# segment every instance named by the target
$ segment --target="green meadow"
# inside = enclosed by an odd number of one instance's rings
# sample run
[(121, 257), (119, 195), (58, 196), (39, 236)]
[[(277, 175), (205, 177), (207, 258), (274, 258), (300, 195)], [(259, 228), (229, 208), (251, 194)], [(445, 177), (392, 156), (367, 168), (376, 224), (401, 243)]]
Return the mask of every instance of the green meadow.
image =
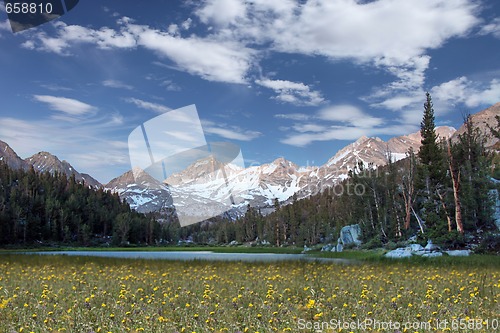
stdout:
[(86, 332), (190, 332), (311, 332), (319, 329), (323, 332), (451, 332), (494, 332), (499, 330), (500, 266), (496, 257), (472, 257), (454, 261), (450, 258), (431, 262), (374, 260), (357, 261), (347, 264), (296, 261), (265, 263), (154, 260), (2, 254), (0, 258), (0, 332)]

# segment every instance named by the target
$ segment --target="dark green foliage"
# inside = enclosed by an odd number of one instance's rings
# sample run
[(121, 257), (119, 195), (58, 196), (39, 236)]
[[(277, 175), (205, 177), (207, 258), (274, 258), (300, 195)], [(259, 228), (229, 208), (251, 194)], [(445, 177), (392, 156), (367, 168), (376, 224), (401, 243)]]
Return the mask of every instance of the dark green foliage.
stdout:
[(421, 144), (418, 154), (423, 170), (425, 181), (426, 190), (430, 192), (435, 188), (442, 179), (444, 175), (443, 155), (441, 147), (439, 145), (439, 138), (435, 130), (435, 119), (433, 106), (431, 97), (429, 93), (426, 93), (426, 101), (424, 105), (424, 111), (420, 133), (422, 138), (421, 140)]
[(484, 236), (475, 252), (477, 253), (484, 254), (489, 253), (487, 254), (492, 254), (499, 255), (500, 253), (500, 235), (491, 233), (489, 233)]
[(68, 178), (60, 173), (36, 173), (32, 168), (27, 171), (10, 169), (6, 164), (0, 161), (0, 246), (13, 245), (46, 245), (55, 244), (96, 245), (109, 243), (112, 239), (117, 245), (130, 242), (152, 244), (159, 235), (158, 223), (151, 218), (131, 210), (127, 203), (122, 202), (118, 195), (106, 192), (101, 189), (95, 190), (77, 182), (74, 177)]

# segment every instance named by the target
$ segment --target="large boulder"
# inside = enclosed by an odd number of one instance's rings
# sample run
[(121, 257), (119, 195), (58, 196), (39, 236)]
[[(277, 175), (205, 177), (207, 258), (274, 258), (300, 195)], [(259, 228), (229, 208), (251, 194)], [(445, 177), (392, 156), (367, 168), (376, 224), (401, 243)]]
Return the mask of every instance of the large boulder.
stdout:
[(340, 234), (340, 244), (341, 242), (343, 246), (353, 244), (357, 245), (361, 245), (360, 235), (361, 237), (361, 229), (358, 223), (357, 224), (345, 226), (341, 229)]
[(471, 252), (470, 250), (450, 250), (448, 251), (444, 251), (450, 256), (469, 256)]
[(412, 256), (412, 251), (407, 248), (397, 248), (397, 249), (390, 251), (385, 254), (385, 257), (390, 258), (398, 259), (403, 258), (408, 258)]
[(423, 247), (419, 244), (411, 244), (407, 247), (413, 252), (424, 251), (424, 247)]
[(439, 257), (443, 256), (443, 253), (441, 252), (430, 252), (422, 254), (422, 257), (432, 258), (433, 257)]
[(424, 250), (428, 252), (432, 252), (439, 251), (440, 249), (437, 245), (433, 244), (432, 240), (429, 239), (427, 244), (424, 249)]
[(489, 195), (492, 200), (494, 204), (493, 209), (494, 207), (494, 214), (493, 218), (496, 226), (499, 231), (500, 229), (500, 197), (498, 191), (499, 190), (494, 189), (489, 191)]
[(343, 250), (343, 245), (340, 243), (338, 243), (335, 248), (336, 252), (342, 252)]
[(329, 251), (333, 251), (331, 250), (335, 247), (331, 244), (327, 244), (323, 246), (321, 250), (321, 252)]

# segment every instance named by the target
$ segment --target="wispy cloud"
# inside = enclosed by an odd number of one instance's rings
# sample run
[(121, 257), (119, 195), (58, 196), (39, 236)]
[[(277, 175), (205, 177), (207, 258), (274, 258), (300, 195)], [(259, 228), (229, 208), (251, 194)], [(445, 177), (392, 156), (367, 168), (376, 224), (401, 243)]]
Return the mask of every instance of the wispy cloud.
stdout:
[[(131, 18), (123, 17), (117, 21), (117, 28), (104, 27), (95, 29), (59, 22), (55, 24), (57, 30), (51, 37), (45, 32), (37, 33), (26, 43), (25, 47), (66, 55), (71, 54), (72, 45), (89, 43), (103, 49), (128, 49), (142, 47), (170, 60), (175, 68), (210, 81), (233, 83), (247, 83), (252, 70), (267, 52), (279, 52), (325, 57), (331, 61), (344, 60), (371, 65), (386, 70), (397, 78), (386, 89), (403, 89), (420, 85), (429, 62), (426, 50), (439, 48), (451, 38), (466, 36), (480, 21), (477, 15), (479, 5), (473, 0), (410, 0), (402, 1), (382, 0), (366, 3), (350, 0), (325, 0), (309, 1), (299, 4), (295, 1), (255, 1), (249, 2), (241, 0), (207, 0), (196, 5), (194, 13), (201, 23), (202, 33), (182, 36), (179, 26), (187, 30), (193, 23), (193, 19), (170, 25), (177, 29), (167, 28), (163, 30), (145, 25), (136, 24)], [(289, 81), (262, 79), (258, 83), (276, 91), (276, 101), (295, 104), (318, 105), (324, 101), (320, 93), (303, 84)], [(493, 33), (498, 25), (496, 20), (482, 28), (484, 32)]]
[(491, 34), (496, 37), (500, 39), (500, 17), (498, 17), (494, 19), (489, 23), (483, 26), (480, 31), (480, 34), (485, 35)]
[(181, 89), (181, 87), (177, 84), (174, 82), (170, 80), (165, 80), (161, 82), (160, 85), (161, 86), (166, 87), (164, 88), (168, 91), (180, 91)]
[(237, 126), (230, 126), (226, 124), (218, 124), (214, 122), (206, 120), (203, 120), (202, 123), (205, 133), (212, 134), (231, 140), (246, 141), (251, 141), (261, 136), (262, 134), (261, 132), (249, 130), (245, 130)]
[(133, 86), (129, 85), (118, 80), (108, 79), (109, 80), (104, 80), (102, 83), (103, 86), (113, 88), (122, 89), (133, 90)]
[(33, 95), (34, 99), (39, 102), (46, 103), (50, 109), (62, 112), (70, 116), (82, 116), (94, 113), (98, 109), (93, 106), (75, 99), (46, 95)]
[(69, 87), (60, 85), (59, 84), (49, 83), (43, 83), (45, 84), (40, 84), (40, 87), (53, 91), (72, 91), (73, 89)]
[(433, 87), (431, 91), (433, 97), (441, 108), (448, 104), (452, 106), (458, 103), (463, 103), (468, 107), (475, 107), (486, 104), (494, 104), (500, 101), (500, 80), (496, 79), (492, 80), (486, 85), (475, 82), (464, 76), (458, 78), (441, 84), (441, 85)]
[(172, 110), (172, 109), (166, 106), (156, 103), (154, 103), (135, 98), (127, 98), (126, 100), (127, 102), (135, 105), (140, 108), (152, 111), (159, 113), (164, 113)]
[(0, 31), (10, 31), (11, 29), (11, 28), (10, 24), (8, 20), (4, 20), (6, 21), (0, 21)]
[(406, 130), (416, 128), (413, 126), (402, 126), (398, 127), (386, 125), (384, 119), (371, 116), (356, 106), (347, 105), (335, 105), (324, 108), (311, 115), (301, 114), (282, 115), (282, 114), (277, 115), (277, 118), (295, 121), (291, 127), (287, 127), (287, 136), (279, 141), (285, 144), (300, 147), (304, 147), (314, 142), (321, 141), (346, 140), (354, 140), (363, 135), (404, 134)]
[(303, 83), (284, 80), (280, 80), (263, 79), (254, 81), (259, 85), (273, 90), (276, 94), (275, 99), (281, 102), (288, 103), (299, 106), (316, 106), (325, 102), (325, 101), (320, 92), (312, 90), (309, 86)]
[(307, 114), (297, 113), (292, 113), (288, 114), (276, 114), (274, 117), (278, 119), (287, 119), (291, 120), (302, 121), (307, 120), (311, 118), (311, 116)]
[(60, 158), (68, 161), (80, 172), (90, 173), (101, 182), (107, 182), (117, 175), (120, 171), (125, 172), (130, 166), (126, 141), (122, 141), (116, 131), (124, 126), (121, 124), (113, 124), (112, 119), (96, 119), (83, 123), (69, 123), (56, 119), (26, 120), (4, 117), (0, 117), (0, 137), (11, 146), (21, 157), (26, 158), (40, 151), (49, 151)]

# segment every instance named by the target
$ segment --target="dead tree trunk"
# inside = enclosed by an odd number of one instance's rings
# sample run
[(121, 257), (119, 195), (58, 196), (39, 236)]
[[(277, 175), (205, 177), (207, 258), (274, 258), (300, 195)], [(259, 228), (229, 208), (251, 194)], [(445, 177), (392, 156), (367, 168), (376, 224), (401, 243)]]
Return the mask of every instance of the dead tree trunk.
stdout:
[(452, 223), (451, 218), (448, 212), (446, 204), (444, 200), (444, 198), (442, 194), (441, 194), (439, 190), (436, 190), (437, 193), (441, 203), (446, 215), (448, 226), (448, 231), (451, 232), (452, 230)]
[(451, 139), (448, 144), (448, 148), (449, 168), (452, 180), (453, 189), (455, 206), (455, 219), (458, 232), (462, 234), (464, 233), (461, 210), (460, 189), (460, 170), (455, 170), (453, 156), (451, 152)]
[(403, 186), (403, 197), (405, 205), (405, 214), (404, 229), (408, 230), (410, 227), (412, 208), (415, 198), (414, 194), (415, 190), (414, 180), (415, 174), (415, 156), (413, 151), (410, 147), (408, 154), (409, 167), (408, 165), (408, 174), (404, 176), (402, 180)]

